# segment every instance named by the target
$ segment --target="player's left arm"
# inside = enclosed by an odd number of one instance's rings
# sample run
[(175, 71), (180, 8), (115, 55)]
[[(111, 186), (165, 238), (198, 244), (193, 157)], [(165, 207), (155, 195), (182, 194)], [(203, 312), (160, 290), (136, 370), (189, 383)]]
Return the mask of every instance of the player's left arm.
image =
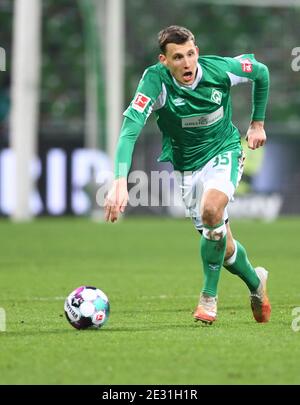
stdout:
[(250, 149), (256, 149), (264, 145), (266, 141), (266, 134), (264, 128), (265, 115), (269, 92), (269, 72), (267, 66), (256, 60), (253, 54), (246, 54), (235, 58), (225, 58), (226, 60), (228, 69), (227, 74), (230, 80), (232, 86), (241, 83), (252, 81), (253, 83), (252, 96), (252, 116), (250, 125), (246, 135), (247, 142)]

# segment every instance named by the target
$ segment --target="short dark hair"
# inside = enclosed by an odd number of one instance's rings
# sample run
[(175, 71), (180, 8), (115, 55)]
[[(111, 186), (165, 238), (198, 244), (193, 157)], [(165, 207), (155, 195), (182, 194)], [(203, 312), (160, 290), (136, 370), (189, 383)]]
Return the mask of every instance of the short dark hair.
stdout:
[(175, 25), (173, 25), (161, 30), (158, 34), (158, 39), (159, 45), (161, 52), (165, 54), (166, 50), (166, 45), (169, 43), (182, 44), (186, 42), (191, 40), (195, 42), (195, 38), (192, 32), (189, 30), (187, 28)]

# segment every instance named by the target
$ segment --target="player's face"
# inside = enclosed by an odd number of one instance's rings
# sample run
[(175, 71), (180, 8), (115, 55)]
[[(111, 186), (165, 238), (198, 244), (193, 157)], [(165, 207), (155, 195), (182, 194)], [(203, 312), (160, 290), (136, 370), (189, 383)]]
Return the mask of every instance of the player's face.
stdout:
[(186, 85), (190, 85), (194, 82), (196, 75), (197, 67), (197, 63), (199, 52), (198, 47), (193, 43), (195, 42), (191, 40), (183, 44), (170, 43), (166, 45), (166, 54), (160, 54), (159, 57), (160, 62), (166, 66), (170, 71), (173, 76), (180, 83)]

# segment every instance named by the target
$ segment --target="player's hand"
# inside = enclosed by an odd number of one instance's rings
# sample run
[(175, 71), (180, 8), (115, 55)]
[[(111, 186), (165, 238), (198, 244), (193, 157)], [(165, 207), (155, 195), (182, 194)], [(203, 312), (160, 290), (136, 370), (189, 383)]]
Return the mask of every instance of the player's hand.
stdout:
[(109, 221), (114, 222), (118, 219), (119, 214), (124, 212), (126, 206), (127, 206), (128, 201), (127, 178), (120, 178), (115, 180), (112, 187), (107, 196), (105, 200), (104, 206), (105, 210), (105, 219), (108, 223)]
[(253, 150), (254, 150), (262, 146), (266, 143), (266, 134), (264, 128), (264, 122), (262, 121), (252, 121), (250, 125), (246, 135), (246, 139), (248, 142), (248, 147)]

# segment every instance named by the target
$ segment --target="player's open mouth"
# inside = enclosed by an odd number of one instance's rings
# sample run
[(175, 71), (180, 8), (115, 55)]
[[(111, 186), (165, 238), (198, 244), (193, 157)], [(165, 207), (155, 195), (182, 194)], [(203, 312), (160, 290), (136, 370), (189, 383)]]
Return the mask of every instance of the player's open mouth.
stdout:
[(183, 76), (184, 80), (186, 81), (190, 81), (192, 79), (193, 75), (192, 71), (188, 71), (184, 73)]

